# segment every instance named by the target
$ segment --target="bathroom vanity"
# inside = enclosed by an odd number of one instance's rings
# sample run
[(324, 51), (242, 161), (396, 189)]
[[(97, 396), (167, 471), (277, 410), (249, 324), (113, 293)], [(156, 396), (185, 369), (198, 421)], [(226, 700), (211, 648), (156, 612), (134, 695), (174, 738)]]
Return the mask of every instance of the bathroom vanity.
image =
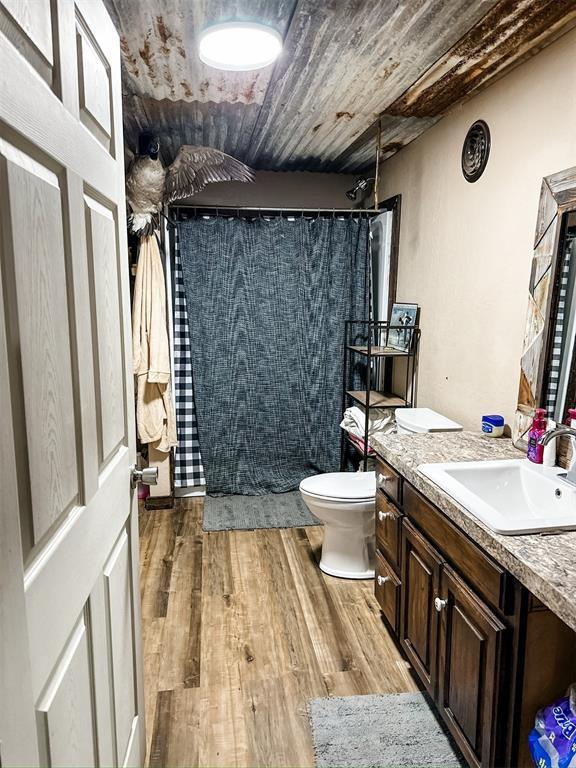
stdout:
[(490, 440), (472, 432), (437, 434), (375, 436), (371, 442), (378, 455), (376, 469), (376, 562), (375, 593), (386, 622), (471, 766), (531, 766), (527, 740), (537, 710), (565, 693), (567, 686), (576, 679), (576, 532), (549, 535), (505, 536), (491, 531), (416, 469), (422, 463), (517, 458), (521, 455), (507, 439)]

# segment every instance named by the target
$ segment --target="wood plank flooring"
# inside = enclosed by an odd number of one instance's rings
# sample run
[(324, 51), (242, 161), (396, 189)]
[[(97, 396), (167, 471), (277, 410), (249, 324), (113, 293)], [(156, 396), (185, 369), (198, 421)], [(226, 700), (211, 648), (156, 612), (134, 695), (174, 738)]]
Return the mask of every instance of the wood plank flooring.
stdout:
[(312, 698), (333, 695), (351, 695), (418, 690), (408, 668), (382, 622), (370, 582), (341, 580), (324, 575), (317, 566), (322, 537), (321, 527), (204, 533), (202, 529), (202, 500), (178, 500), (174, 510), (140, 511), (141, 575), (148, 767), (314, 766), (314, 758), (306, 704)]

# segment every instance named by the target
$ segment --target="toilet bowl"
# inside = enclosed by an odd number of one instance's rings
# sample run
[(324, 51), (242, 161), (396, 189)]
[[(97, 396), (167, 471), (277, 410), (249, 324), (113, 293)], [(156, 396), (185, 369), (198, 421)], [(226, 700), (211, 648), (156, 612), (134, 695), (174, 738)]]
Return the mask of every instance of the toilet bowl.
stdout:
[(352, 579), (369, 579), (374, 577), (374, 516), (376, 485), (375, 472), (356, 473), (338, 472), (313, 476), (303, 480), (300, 485), (300, 490), (303, 500), (311, 513), (324, 523), (324, 538), (321, 557), (319, 565), (322, 571), (333, 576)]
[[(300, 483), (300, 490), (303, 500), (311, 513), (324, 523), (324, 538), (320, 563), (321, 570), (329, 575), (352, 579), (368, 579), (374, 577), (375, 527), (374, 517), (376, 485), (375, 472), (355, 473), (337, 472), (308, 477)], [(397, 433), (453, 432), (462, 430), (462, 426), (429, 408), (396, 408)]]

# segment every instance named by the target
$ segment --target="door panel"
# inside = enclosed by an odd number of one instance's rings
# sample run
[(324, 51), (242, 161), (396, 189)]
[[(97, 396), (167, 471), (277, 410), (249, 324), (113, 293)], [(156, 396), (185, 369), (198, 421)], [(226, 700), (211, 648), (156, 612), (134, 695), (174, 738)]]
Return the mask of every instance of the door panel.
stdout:
[[(23, 401), (18, 413), (20, 439), (26, 443), (27, 466), (25, 483), (29, 486), (31, 498), (25, 512), (31, 512), (31, 521), (27, 517), (21, 522), (28, 547), (33, 547), (79, 496), (76, 454), (76, 432), (70, 340), (71, 332), (68, 308), (66, 263), (62, 211), (62, 190), (56, 174), (6, 141), (0, 143), (2, 186), (7, 204), (6, 217), (10, 227), (6, 233), (5, 264), (6, 284), (11, 294), (7, 302), (10, 314), (9, 327), (12, 339), (18, 345), (19, 359), (13, 359), (13, 377), (15, 386), (21, 385)], [(33, 269), (29, 257), (33, 255)]]
[(132, 594), (130, 564), (130, 550), (127, 532), (123, 531), (104, 570), (112, 655), (112, 670), (113, 686), (116, 693), (114, 703), (114, 713), (117, 762), (122, 763), (127, 750), (134, 719), (137, 713), (136, 708), (134, 678), (132, 614), (130, 608)]
[(37, 706), (38, 733), (40, 748), (41, 763), (45, 765), (74, 765), (82, 766), (98, 764), (93, 735), (94, 715), (92, 704), (92, 689), (93, 685), (87, 630), (83, 615), (64, 650), (62, 659), (57, 665)]
[(497, 737), (502, 733), (497, 726), (500, 697), (499, 673), (506, 627), (470, 589), (451, 568), (444, 565), (441, 580), (441, 597), (447, 601), (441, 612), (439, 650), (441, 669), (439, 684), (438, 703), (446, 717), (451, 731), (471, 764), (480, 766), (499, 764)]
[(93, 334), (95, 353), (96, 387), (100, 406), (98, 416), (98, 445), (100, 466), (107, 462), (125, 436), (124, 414), (125, 410), (121, 336), (117, 333), (120, 322), (120, 309), (118, 271), (119, 266), (116, 245), (116, 227), (112, 211), (85, 194), (85, 206), (92, 300), (94, 323)]
[(111, 134), (111, 98), (109, 73), (102, 55), (90, 38), (82, 24), (78, 23), (77, 32), (80, 112), (82, 121), (99, 139), (108, 148)]
[(434, 607), (434, 598), (438, 595), (440, 570), (442, 558), (408, 520), (404, 519), (402, 529), (403, 565), (400, 640), (407, 654), (430, 694), (434, 697), (436, 688), (438, 615)]
[[(119, 38), (100, 0), (0, 2), (0, 194), (5, 205), (0, 207), (0, 359), (0, 393), (9, 428), (1, 434), (2, 486), (11, 494), (0, 536), (2, 638), (0, 642), (0, 699), (10, 700), (10, 714), (0, 701), (1, 761), (7, 765), (141, 765), (145, 759), (137, 543), (137, 503), (129, 481), (135, 454), (128, 262), (124, 225), (124, 164), (121, 145), (121, 100)], [(38, 66), (41, 57), (46, 67), (53, 60), (57, 83)]]
[[(49, 65), (53, 65), (52, 17), (50, 0), (9, 0), (3, 0), (2, 4), (6, 12), (7, 18), (11, 20), (17, 28), (16, 33), (12, 35), (13, 39), (20, 37), (20, 42), (29, 43), (34, 52), (40, 54), (41, 59)], [(35, 59), (33, 53), (30, 58)]]
[(482, 683), (481, 676), (482, 659), (485, 652), (485, 639), (459, 605), (453, 605), (451, 617), (451, 639), (448, 654), (449, 677), (447, 685), (447, 700), (455, 720), (474, 749), (478, 747), (478, 734), (477, 729), (479, 722)]

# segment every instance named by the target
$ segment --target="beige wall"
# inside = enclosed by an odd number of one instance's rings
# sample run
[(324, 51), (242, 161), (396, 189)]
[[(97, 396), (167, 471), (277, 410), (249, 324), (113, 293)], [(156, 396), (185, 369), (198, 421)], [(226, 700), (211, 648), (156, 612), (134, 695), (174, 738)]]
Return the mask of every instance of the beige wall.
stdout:
[(234, 182), (211, 184), (200, 194), (189, 200), (190, 204), (233, 206), (313, 208), (317, 207), (330, 208), (350, 208), (351, 204), (344, 192), (352, 187), (357, 177), (352, 175), (304, 172), (287, 172), (257, 171), (255, 183), (249, 184)]
[[(576, 68), (576, 31), (570, 33), (459, 108), (383, 165), (380, 199), (402, 193), (398, 300), (417, 302), (421, 307), (422, 335), (419, 384), (419, 405), (431, 407), (475, 430), (483, 413), (502, 413), (511, 424), (516, 401), (532, 247), (542, 177), (576, 164), (576, 92), (573, 85)], [(491, 131), (492, 148), (485, 174), (473, 185), (464, 180), (460, 167), (462, 142), (472, 121), (486, 119)]]

